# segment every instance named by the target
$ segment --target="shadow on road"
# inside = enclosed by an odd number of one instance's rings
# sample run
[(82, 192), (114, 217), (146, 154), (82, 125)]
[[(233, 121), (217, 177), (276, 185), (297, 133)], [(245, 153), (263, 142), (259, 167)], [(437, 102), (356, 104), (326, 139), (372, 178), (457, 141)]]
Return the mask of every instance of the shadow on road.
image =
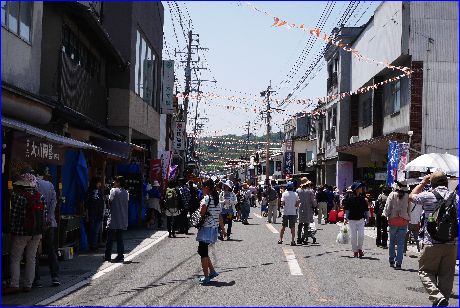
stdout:
[(202, 286), (209, 287), (227, 287), (232, 286), (236, 284), (234, 280), (233, 280), (229, 282), (212, 281), (208, 284)]
[[(380, 261), (380, 259), (379, 258), (369, 257), (363, 257), (360, 259), (371, 260), (376, 261)], [(343, 258), (355, 259), (355, 257), (353, 256), (339, 256)]]
[(409, 272), (416, 273), (419, 271), (415, 269), (399, 269), (399, 271)]

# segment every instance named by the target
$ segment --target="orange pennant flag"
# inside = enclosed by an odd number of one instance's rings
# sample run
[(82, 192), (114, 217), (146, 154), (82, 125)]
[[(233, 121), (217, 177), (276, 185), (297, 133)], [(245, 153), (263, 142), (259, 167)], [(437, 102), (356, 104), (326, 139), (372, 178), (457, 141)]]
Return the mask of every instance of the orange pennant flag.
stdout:
[(284, 25), (288, 23), (286, 21), (282, 21), (281, 23), (276, 26), (280, 27)]
[(280, 20), (279, 18), (275, 17), (274, 18), (274, 24), (273, 22), (272, 27), (276, 25), (277, 25)]

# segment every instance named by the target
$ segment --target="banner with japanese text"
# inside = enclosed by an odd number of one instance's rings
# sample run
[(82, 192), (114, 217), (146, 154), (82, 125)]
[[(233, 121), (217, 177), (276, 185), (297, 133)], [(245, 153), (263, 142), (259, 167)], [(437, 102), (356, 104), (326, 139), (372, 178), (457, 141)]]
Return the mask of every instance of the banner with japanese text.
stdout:
[(185, 142), (186, 144), (185, 131), (186, 127), (184, 121), (179, 121), (175, 123), (174, 132), (174, 150), (185, 150)]
[(162, 76), (161, 91), (161, 95), (160, 114), (173, 114), (174, 110), (173, 104), (174, 88), (174, 60), (162, 60)]
[(387, 186), (390, 187), (394, 184), (397, 179), (398, 165), (398, 149), (399, 151), (398, 143), (395, 141), (390, 141), (389, 145), (388, 154), (387, 176)]
[(398, 166), (397, 177), (397, 181), (401, 182), (405, 180), (405, 168), (408, 162), (409, 154), (409, 144), (407, 143), (400, 143), (398, 146)]
[(285, 176), (289, 176), (293, 174), (294, 160), (294, 152), (285, 152), (284, 161), (284, 174)]

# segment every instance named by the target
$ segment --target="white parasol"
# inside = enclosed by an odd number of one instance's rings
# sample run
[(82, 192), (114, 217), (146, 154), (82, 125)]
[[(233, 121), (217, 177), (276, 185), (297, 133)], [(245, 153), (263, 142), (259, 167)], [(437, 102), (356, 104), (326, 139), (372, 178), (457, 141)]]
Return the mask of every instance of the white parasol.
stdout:
[(442, 171), (449, 175), (459, 177), (459, 157), (447, 153), (443, 154), (437, 153), (428, 153), (430, 154), (425, 154), (418, 157), (406, 165), (405, 171), (414, 171), (425, 172), (432, 171), (430, 172), (438, 171)]

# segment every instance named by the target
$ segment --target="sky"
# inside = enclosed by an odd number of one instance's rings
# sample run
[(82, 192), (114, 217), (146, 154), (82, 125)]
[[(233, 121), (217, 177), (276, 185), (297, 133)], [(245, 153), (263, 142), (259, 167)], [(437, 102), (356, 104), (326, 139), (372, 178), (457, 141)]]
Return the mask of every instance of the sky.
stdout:
[[(210, 49), (199, 53), (202, 66), (209, 69), (197, 71), (197, 76), (204, 80), (216, 80), (217, 83), (203, 81), (200, 88), (204, 95), (217, 94), (218, 98), (201, 100), (198, 106), (198, 118), (205, 118), (202, 136), (214, 136), (230, 134), (241, 135), (247, 133), (246, 122), (251, 121), (250, 132), (259, 136), (265, 133), (264, 123), (259, 112), (255, 112), (253, 108), (262, 109), (266, 106), (258, 101), (241, 101), (224, 98), (231, 96), (253, 98), (260, 98), (260, 92), (267, 89), (270, 82), (276, 92), (272, 94), (273, 98), (284, 99), (292, 90), (304, 71), (325, 46), (324, 41), (313, 39), (303, 31), (281, 27), (272, 27), (274, 19), (253, 9), (245, 2), (222, 2), (191, 1), (177, 3), (178, 7), (172, 2), (163, 2), (165, 13), (164, 35), (166, 41), (162, 58), (176, 60), (176, 71), (178, 91), (184, 91), (184, 64), (179, 62), (186, 55), (173, 52), (186, 49), (184, 33), (188, 32), (190, 18), (192, 31), (199, 34), (200, 46)], [(325, 1), (256, 1), (251, 4), (291, 23), (304, 23), (306, 28), (315, 28), (321, 17), (324, 22), (323, 30), (328, 33), (336, 26), (350, 2), (346, 1), (329, 2)], [(323, 59), (310, 76), (308, 84), (302, 91), (297, 91), (292, 98), (301, 99), (325, 96), (327, 75)], [(373, 14), (380, 1), (360, 1), (345, 26), (359, 26), (365, 24)], [(272, 132), (282, 131), (282, 124), (290, 116), (302, 111), (309, 111), (304, 106), (293, 103), (284, 107), (285, 113), (272, 113)], [(302, 67), (295, 68), (294, 64), (298, 65), (302, 50), (307, 46), (310, 38), (310, 52), (304, 58)], [(195, 118), (196, 99), (191, 99), (189, 118)], [(193, 123), (188, 122), (187, 133), (193, 132)], [(194, 73), (192, 79), (197, 79)], [(236, 107), (230, 109), (226, 106)]]

